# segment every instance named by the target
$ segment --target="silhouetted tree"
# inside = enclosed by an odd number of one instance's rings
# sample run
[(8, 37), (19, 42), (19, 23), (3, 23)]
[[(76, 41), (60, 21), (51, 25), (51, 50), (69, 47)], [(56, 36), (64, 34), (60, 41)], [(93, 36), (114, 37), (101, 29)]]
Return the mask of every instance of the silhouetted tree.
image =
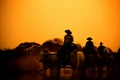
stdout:
[(52, 40), (47, 40), (49, 41), (45, 41), (42, 45), (42, 49), (46, 49), (47, 47), (48, 50), (52, 50), (51, 49), (53, 45), (53, 44)]
[(120, 48), (119, 48), (116, 55), (116, 60), (119, 65), (120, 65)]
[(120, 48), (119, 48), (117, 53), (120, 54)]
[(83, 51), (83, 49), (81, 45), (80, 44), (76, 44), (78, 48), (78, 51)]
[(58, 44), (63, 45), (63, 40), (58, 38), (54, 38), (53, 41), (54, 44)]
[(25, 43), (20, 43), (16, 48), (16, 50), (19, 52), (17, 53), (23, 54), (21, 53), (25, 54), (24, 53), (30, 54), (28, 53), (39, 53), (41, 49), (41, 45), (35, 42), (23, 42)]
[(62, 40), (58, 38), (54, 38), (53, 40), (49, 40), (44, 42), (42, 45), (42, 49), (46, 49), (46, 48), (50, 51), (54, 51), (55, 52), (61, 48), (59, 47), (61, 47), (63, 42), (62, 41)]

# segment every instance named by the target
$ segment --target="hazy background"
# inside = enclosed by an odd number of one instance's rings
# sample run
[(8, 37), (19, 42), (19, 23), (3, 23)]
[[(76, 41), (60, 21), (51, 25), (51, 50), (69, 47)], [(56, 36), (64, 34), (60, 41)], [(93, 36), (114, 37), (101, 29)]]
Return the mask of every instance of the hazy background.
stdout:
[(79, 43), (83, 46), (85, 45), (86, 39), (87, 37), (91, 36), (93, 39), (95, 45), (98, 46), (100, 41), (101, 41), (105, 44), (103, 45), (110, 47), (114, 51), (116, 51), (120, 46), (120, 36), (119, 32), (120, 28), (119, 21), (120, 21), (119, 12), (119, 0), (1, 0), (1, 23), (2, 23), (0, 27), (0, 48), (12, 48), (16, 47), (19, 43), (24, 42), (37, 42), (41, 44), (42, 43), (47, 40), (55, 38), (59, 38), (63, 39), (64, 35), (65, 35), (64, 31), (65, 29), (69, 29), (73, 32), (74, 40), (75, 43)]

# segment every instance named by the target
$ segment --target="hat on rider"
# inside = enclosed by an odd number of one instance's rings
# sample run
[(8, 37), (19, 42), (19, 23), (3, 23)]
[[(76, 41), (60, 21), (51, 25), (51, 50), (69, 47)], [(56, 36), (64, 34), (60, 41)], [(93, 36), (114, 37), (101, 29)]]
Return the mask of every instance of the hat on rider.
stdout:
[(73, 33), (68, 29), (69, 30), (65, 30), (66, 33), (71, 34)]
[(88, 37), (87, 40), (92, 40), (92, 38), (90, 37)]
[(103, 44), (101, 41), (100, 44)]

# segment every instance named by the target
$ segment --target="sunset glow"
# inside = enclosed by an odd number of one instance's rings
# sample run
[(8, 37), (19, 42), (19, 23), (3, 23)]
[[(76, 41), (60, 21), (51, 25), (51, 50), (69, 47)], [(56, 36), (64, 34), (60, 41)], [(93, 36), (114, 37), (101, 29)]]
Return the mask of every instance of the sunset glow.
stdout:
[(83, 46), (85, 45), (87, 37), (91, 36), (95, 45), (98, 46), (101, 41), (105, 44), (103, 45), (110, 47), (113, 51), (117, 51), (117, 50), (120, 46), (120, 36), (119, 32), (120, 28), (119, 19), (120, 19), (119, 14), (119, 0), (2, 0), (2, 25), (0, 28), (0, 38), (1, 36), (0, 44), (0, 48), (12, 48), (16, 47), (19, 43), (24, 42), (36, 42), (41, 44), (45, 41), (50, 39), (57, 38), (63, 39), (63, 38), (65, 34), (64, 30), (69, 28), (72, 32), (74, 37), (74, 41), (75, 43), (79, 43)]

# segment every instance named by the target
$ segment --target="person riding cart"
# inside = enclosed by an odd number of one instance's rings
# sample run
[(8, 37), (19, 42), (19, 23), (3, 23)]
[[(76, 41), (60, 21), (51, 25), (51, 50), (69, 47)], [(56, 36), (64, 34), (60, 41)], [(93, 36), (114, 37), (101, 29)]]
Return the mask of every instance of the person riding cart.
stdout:
[(72, 32), (68, 29), (69, 30), (65, 30), (66, 35), (64, 37), (64, 43), (59, 52), (58, 51), (58, 56), (60, 60), (63, 64), (69, 63), (70, 59), (69, 54), (70, 56), (70, 52), (74, 51), (76, 49), (77, 52), (77, 47), (73, 42), (74, 39), (72, 35)]

